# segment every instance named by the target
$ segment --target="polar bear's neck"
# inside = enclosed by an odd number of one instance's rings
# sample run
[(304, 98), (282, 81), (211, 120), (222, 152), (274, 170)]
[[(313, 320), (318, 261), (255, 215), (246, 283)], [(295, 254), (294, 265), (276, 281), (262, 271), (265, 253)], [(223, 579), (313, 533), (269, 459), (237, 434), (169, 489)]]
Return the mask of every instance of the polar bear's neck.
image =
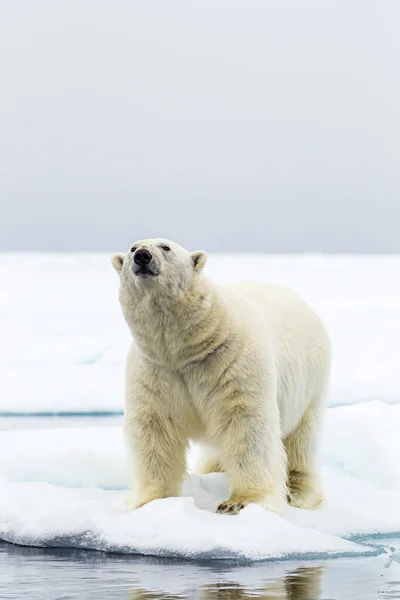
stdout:
[(159, 365), (166, 365), (178, 368), (202, 360), (217, 347), (225, 342), (229, 328), (219, 288), (202, 275), (195, 279), (190, 286), (177, 297), (164, 296), (156, 290), (145, 295), (138, 302), (127, 294), (121, 293), (121, 303), (125, 317), (139, 351), (146, 359)]

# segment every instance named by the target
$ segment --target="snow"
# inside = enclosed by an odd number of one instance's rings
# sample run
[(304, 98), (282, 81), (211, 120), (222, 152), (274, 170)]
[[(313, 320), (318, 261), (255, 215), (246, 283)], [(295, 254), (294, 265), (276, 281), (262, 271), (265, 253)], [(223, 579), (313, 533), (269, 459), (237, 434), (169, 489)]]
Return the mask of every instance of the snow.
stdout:
[[(62, 546), (190, 558), (229, 558), (250, 560), (364, 555), (378, 552), (365, 544), (370, 536), (400, 535), (400, 383), (400, 257), (244, 256), (210, 256), (208, 273), (215, 281), (228, 281), (239, 277), (263, 279), (289, 285), (303, 295), (325, 320), (333, 339), (334, 363), (322, 453), (323, 475), (327, 501), (317, 512), (288, 508), (283, 519), (252, 504), (235, 517), (214, 514), (217, 504), (228, 497), (227, 481), (222, 473), (202, 477), (189, 473), (180, 497), (156, 501), (134, 512), (127, 512), (123, 502), (129, 478), (119, 416), (109, 420), (107, 425), (98, 426), (99, 418), (80, 419), (78, 427), (64, 417), (54, 429), (20, 429), (18, 423), (26, 424), (26, 419), (10, 419), (10, 415), (58, 413), (71, 414), (122, 412), (125, 356), (130, 339), (118, 305), (118, 279), (106, 254), (46, 255), (0, 255), (0, 332), (0, 538), (20, 544), (43, 546)], [(197, 448), (190, 449), (189, 464), (193, 465)], [(16, 429), (6, 429), (12, 421)]]
[[(121, 411), (123, 403), (123, 365), (129, 342), (129, 335), (118, 304), (118, 278), (110, 263), (110, 254), (0, 254), (0, 332), (0, 413), (81, 412)], [(392, 403), (400, 402), (398, 378), (400, 367), (400, 257), (374, 257), (214, 255), (209, 257), (208, 274), (219, 283), (240, 278), (266, 280), (292, 286), (324, 317), (332, 338), (334, 355), (330, 405), (347, 404), (377, 399)]]
[[(120, 425), (39, 430), (2, 431), (0, 435), (0, 456), (7, 457), (0, 465), (0, 539), (26, 545), (79, 547), (108, 551), (192, 558), (233, 558), (250, 560), (362, 555), (376, 552), (359, 541), (375, 535), (390, 535), (400, 531), (400, 473), (398, 469), (400, 453), (400, 406), (374, 401), (359, 405), (331, 408), (327, 411), (326, 430), (322, 452), (323, 472), (327, 501), (318, 511), (307, 511), (288, 508), (283, 519), (255, 505), (248, 506), (236, 517), (215, 514), (216, 506), (229, 495), (224, 474), (201, 476), (190, 473), (184, 484), (181, 497), (156, 501), (133, 512), (127, 512), (123, 502), (129, 478)], [(193, 466), (198, 448), (192, 447), (188, 463)]]

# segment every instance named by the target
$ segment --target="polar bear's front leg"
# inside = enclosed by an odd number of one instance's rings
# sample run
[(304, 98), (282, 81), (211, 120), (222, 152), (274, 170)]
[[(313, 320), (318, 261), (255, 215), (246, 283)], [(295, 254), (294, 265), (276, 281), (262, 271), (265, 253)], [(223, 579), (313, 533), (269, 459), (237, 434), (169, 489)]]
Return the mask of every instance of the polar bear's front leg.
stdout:
[(230, 488), (230, 498), (220, 504), (217, 513), (236, 514), (249, 503), (257, 503), (270, 510), (279, 514), (283, 512), (287, 493), (286, 484), (286, 456), (284, 447), (281, 439), (278, 409), (275, 402), (268, 406), (268, 413), (266, 417), (249, 405), (245, 398), (241, 399), (235, 396), (233, 403), (224, 403), (227, 407), (225, 413), (225, 422), (221, 430), (222, 464), (227, 475)]
[(128, 386), (128, 398), (125, 419), (125, 434), (131, 471), (131, 490), (126, 500), (127, 507), (131, 509), (138, 508), (153, 500), (179, 495), (182, 481), (186, 472), (186, 452), (188, 441), (179, 422), (173, 418), (168, 410), (169, 404), (164, 395), (160, 395), (156, 389), (152, 390), (149, 385), (144, 385), (136, 381), (132, 386)]
[(127, 418), (125, 427), (131, 468), (131, 490), (126, 500), (127, 507), (133, 510), (140, 507), (149, 502), (156, 499), (178, 496), (183, 478), (186, 472), (186, 451), (187, 443), (173, 427), (168, 418), (164, 418), (156, 413), (150, 413), (146, 411), (145, 415)]

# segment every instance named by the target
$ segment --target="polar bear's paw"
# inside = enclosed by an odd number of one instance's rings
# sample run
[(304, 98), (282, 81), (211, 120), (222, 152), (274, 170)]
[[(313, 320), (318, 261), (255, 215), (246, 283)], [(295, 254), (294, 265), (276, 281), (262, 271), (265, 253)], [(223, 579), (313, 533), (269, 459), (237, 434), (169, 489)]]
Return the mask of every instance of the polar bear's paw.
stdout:
[(246, 503), (244, 502), (227, 500), (227, 501), (222, 502), (218, 507), (216, 512), (219, 514), (237, 515), (246, 505)]
[(131, 491), (127, 495), (124, 502), (126, 509), (132, 511), (137, 509), (155, 500), (163, 499), (180, 495), (173, 489), (168, 490), (164, 488), (160, 489), (152, 486), (144, 489), (139, 493)]
[(288, 501), (291, 506), (302, 509), (311, 510), (315, 509), (325, 500), (321, 491), (320, 479), (317, 475), (313, 473), (294, 470), (290, 470), (289, 473), (288, 489), (289, 487)]
[(125, 508), (130, 511), (132, 511), (138, 508), (144, 504), (146, 504), (138, 502), (137, 496), (131, 493), (130, 493), (125, 497), (124, 502)]
[(285, 504), (280, 497), (272, 495), (267, 495), (263, 496), (259, 494), (257, 495), (233, 497), (221, 503), (218, 507), (216, 512), (219, 514), (237, 515), (241, 510), (251, 503), (257, 504), (268, 510), (282, 516), (284, 510)]
[(313, 510), (319, 507), (324, 501), (324, 497), (319, 493), (315, 491), (311, 490), (307, 490), (303, 492), (295, 492), (290, 494), (289, 500), (289, 504), (293, 507), (308, 510)]
[(126, 510), (133, 511), (145, 505), (152, 501), (160, 498), (160, 496), (154, 495), (149, 495), (144, 498), (138, 498), (137, 494), (130, 493), (125, 497), (124, 503)]

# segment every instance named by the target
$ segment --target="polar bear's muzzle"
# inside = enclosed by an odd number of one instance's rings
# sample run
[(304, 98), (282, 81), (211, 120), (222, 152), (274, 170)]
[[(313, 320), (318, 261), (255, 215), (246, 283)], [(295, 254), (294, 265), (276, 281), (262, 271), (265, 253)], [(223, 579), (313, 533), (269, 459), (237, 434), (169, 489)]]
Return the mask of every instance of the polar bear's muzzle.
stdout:
[(144, 248), (140, 248), (134, 253), (132, 269), (133, 273), (138, 277), (143, 278), (147, 278), (154, 277), (158, 275), (158, 270), (152, 255), (150, 251)]

